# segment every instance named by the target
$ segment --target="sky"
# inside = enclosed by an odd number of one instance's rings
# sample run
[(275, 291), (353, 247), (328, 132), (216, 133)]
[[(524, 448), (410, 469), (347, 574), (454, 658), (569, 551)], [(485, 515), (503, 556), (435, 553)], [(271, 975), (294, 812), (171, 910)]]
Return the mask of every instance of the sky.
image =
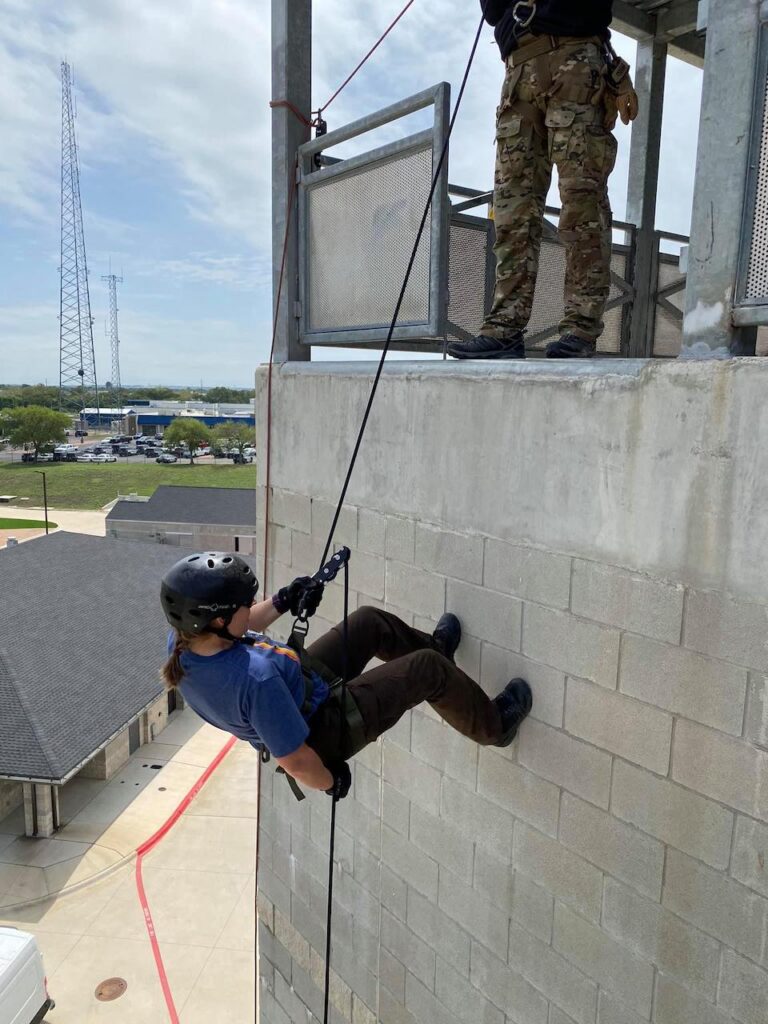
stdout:
[[(111, 361), (106, 329), (108, 297), (102, 275), (122, 274), (119, 297), (121, 379), (125, 383), (251, 387), (254, 367), (268, 358), (271, 331), (270, 0), (67, 0), (0, 0), (0, 384), (59, 382), (58, 306), (61, 61), (67, 59), (74, 71), (83, 212), (98, 380), (109, 379)], [(442, 80), (450, 81), (455, 98), (478, 21), (477, 5), (445, 0), (417, 0), (393, 32), (326, 113), (330, 130)], [(689, 228), (702, 72), (672, 59), (668, 65), (657, 226), (685, 234)], [(364, 4), (349, 0), (314, 0), (313, 107), (326, 100), (402, 7), (404, 0)], [(495, 112), (503, 71), (490, 27), (485, 27), (451, 145), (450, 181), (484, 190), (492, 186)], [(619, 158), (610, 183), (614, 216), (624, 217), (630, 133), (619, 124)], [(633, 61), (635, 43), (615, 36), (618, 52)]]

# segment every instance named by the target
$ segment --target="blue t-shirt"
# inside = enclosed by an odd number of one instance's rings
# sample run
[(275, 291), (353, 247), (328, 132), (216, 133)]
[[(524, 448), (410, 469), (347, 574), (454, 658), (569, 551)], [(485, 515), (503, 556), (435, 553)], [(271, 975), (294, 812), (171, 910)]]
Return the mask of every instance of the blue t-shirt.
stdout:
[[(186, 703), (207, 722), (257, 746), (264, 746), (277, 758), (292, 754), (304, 743), (309, 733), (308, 721), (317, 708), (329, 697), (329, 687), (319, 676), (313, 674), (314, 688), (310, 707), (305, 718), (300, 711), (305, 699), (305, 685), (299, 657), (292, 649), (278, 644), (260, 635), (253, 646), (238, 644), (211, 656), (198, 655), (188, 650), (181, 654), (181, 664), (184, 670), (180, 691)], [(172, 633), (169, 638), (169, 651), (173, 648), (175, 638)]]

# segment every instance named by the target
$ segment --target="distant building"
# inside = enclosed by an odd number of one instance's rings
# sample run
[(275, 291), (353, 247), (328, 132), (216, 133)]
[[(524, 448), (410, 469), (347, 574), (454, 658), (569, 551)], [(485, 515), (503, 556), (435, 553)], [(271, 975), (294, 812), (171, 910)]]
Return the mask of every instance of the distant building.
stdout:
[(59, 827), (59, 789), (77, 775), (104, 779), (114, 775), (140, 745), (151, 740), (164, 728), (169, 714), (182, 699), (164, 690), (157, 673), (165, 657), (168, 628), (159, 606), (159, 578), (180, 557), (179, 549), (60, 532), (0, 551), (0, 593), (3, 611), (0, 628), (0, 818), (24, 801), (27, 835), (48, 836)]
[(160, 485), (148, 501), (126, 498), (119, 500), (108, 514), (105, 522), (107, 537), (129, 540), (139, 540), (180, 546), (193, 550), (228, 550), (251, 554), (256, 553), (256, 489), (176, 486)]
[[(128, 433), (160, 434), (177, 417), (193, 417), (211, 427), (227, 422), (244, 423), (255, 430), (255, 399), (247, 404), (225, 403), (207, 403), (199, 401), (143, 400), (134, 400), (122, 410)], [(120, 418), (120, 409), (98, 409), (94, 407), (81, 409), (80, 418), (87, 426), (111, 428), (113, 423)]]

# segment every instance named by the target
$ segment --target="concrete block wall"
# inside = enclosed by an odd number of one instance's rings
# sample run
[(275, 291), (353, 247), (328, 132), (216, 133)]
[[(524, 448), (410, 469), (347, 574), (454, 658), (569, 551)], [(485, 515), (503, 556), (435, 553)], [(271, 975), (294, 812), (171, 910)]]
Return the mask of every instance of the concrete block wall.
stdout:
[(0, 781), (0, 821), (23, 803), (23, 796), (22, 785), (19, 783), (7, 781)]
[[(740, 450), (728, 408), (742, 400), (744, 421), (764, 415), (752, 380), (744, 389), (732, 367), (692, 367), (688, 378), (678, 367), (639, 381), (631, 406), (650, 408), (674, 375), (682, 419), (673, 443), (691, 453), (703, 440), (685, 429), (719, 391), (721, 444), (731, 453), (727, 473), (715, 453), (692, 485), (712, 502), (696, 510), (678, 495), (667, 524), (671, 532), (688, 519), (688, 536), (654, 540), (669, 552), (667, 573), (595, 553), (615, 546), (610, 517), (629, 513), (610, 501), (627, 492), (619, 478), (628, 471), (593, 425), (617, 396), (599, 370), (561, 370), (535, 383), (512, 372), (484, 382), (484, 402), (520, 403), (522, 390), (540, 388), (541, 413), (514, 450), (476, 450), (462, 479), (453, 478), (432, 447), (418, 468), (429, 480), (401, 514), (359, 499), (370, 492), (380, 450), (401, 452), (394, 474), (408, 477), (418, 410), (431, 398), (425, 372), (392, 380), (383, 405), (397, 406), (400, 416), (374, 418), (360, 485), (352, 488), (335, 537), (351, 547), (351, 608), (381, 604), (426, 630), (447, 607), (461, 616), (466, 634), (457, 659), (493, 695), (512, 675), (524, 675), (534, 690), (534, 709), (515, 744), (508, 749), (480, 748), (453, 732), (425, 705), (354, 759), (354, 789), (338, 809), (331, 997), (334, 1021), (392, 1024), (765, 1024), (768, 1014), (768, 598), (754, 571), (723, 570), (729, 585), (717, 588), (698, 554), (728, 523), (698, 523), (760, 485), (754, 476), (762, 457), (755, 445)], [(298, 805), (283, 780), (265, 771), (261, 821), (261, 999), (264, 1024), (321, 1020), (330, 803), (317, 793)], [(586, 424), (581, 450), (561, 453), (564, 478), (574, 457), (595, 462), (603, 480), (602, 536), (585, 543), (585, 524), (574, 518), (571, 545), (547, 546), (499, 506), (495, 533), (468, 520), (463, 531), (450, 515), (450, 487), (483, 490), (477, 475), (513, 473), (547, 446), (560, 401), (579, 407)], [(270, 587), (316, 566), (333, 506), (324, 480), (341, 454), (334, 441), (315, 474), (302, 473), (289, 438), (278, 439), (271, 509)], [(672, 487), (658, 453), (672, 442), (655, 416), (638, 415), (634, 421), (635, 473), (660, 495)], [(331, 371), (287, 372), (286, 389), (317, 403), (316, 430), (333, 438), (327, 391), (341, 387)], [(464, 396), (466, 380), (442, 374), (443, 400), (457, 410), (456, 434), (482, 411)], [(312, 625), (315, 636), (341, 615), (341, 586), (332, 585)], [(564, 496), (548, 494), (543, 479), (538, 491), (543, 528), (554, 514), (570, 515)], [(353, 423), (359, 400), (355, 370), (343, 414)], [(710, 373), (707, 392), (692, 386)]]

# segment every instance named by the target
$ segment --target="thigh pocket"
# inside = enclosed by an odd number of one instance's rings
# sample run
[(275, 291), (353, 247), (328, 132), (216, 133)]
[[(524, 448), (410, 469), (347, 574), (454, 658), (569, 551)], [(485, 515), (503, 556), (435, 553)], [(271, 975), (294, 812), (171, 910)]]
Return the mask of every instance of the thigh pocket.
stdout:
[(518, 177), (526, 170), (530, 171), (530, 163), (532, 156), (532, 148), (531, 144), (533, 129), (520, 114), (507, 113), (498, 124), (496, 133), (498, 164), (499, 169), (505, 178)]

